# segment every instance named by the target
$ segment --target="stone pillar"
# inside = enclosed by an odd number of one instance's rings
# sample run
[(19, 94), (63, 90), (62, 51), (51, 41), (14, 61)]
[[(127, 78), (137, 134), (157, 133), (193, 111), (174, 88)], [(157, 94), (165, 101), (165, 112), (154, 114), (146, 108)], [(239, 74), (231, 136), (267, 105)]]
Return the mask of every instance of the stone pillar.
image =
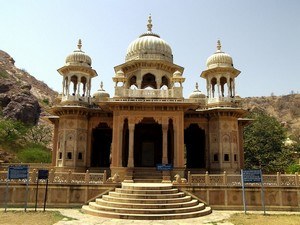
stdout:
[(220, 80), (218, 77), (217, 82), (217, 87), (218, 93), (218, 97), (219, 99), (222, 95), (221, 96), (221, 92), (220, 88), (221, 90), (220, 85)]
[(118, 167), (120, 164), (119, 153), (120, 155), (119, 149), (120, 151), (120, 144), (118, 134), (119, 136), (119, 130), (118, 132), (119, 127), (119, 123), (120, 119), (119, 112), (115, 112), (113, 118), (113, 129), (112, 144), (111, 161), (111, 167)]
[(168, 162), (168, 156), (167, 152), (168, 148), (168, 143), (167, 139), (168, 133), (168, 125), (167, 123), (163, 123), (162, 126), (163, 141), (162, 146), (163, 144), (162, 149), (163, 149), (162, 158), (162, 162), (163, 164), (167, 164)]
[(210, 99), (211, 97), (211, 83), (209, 79), (207, 79), (207, 83), (206, 87), (207, 91), (207, 95)]
[(129, 132), (129, 147), (128, 162), (127, 167), (134, 167), (134, 133), (135, 125), (134, 123), (130, 123), (128, 124)]

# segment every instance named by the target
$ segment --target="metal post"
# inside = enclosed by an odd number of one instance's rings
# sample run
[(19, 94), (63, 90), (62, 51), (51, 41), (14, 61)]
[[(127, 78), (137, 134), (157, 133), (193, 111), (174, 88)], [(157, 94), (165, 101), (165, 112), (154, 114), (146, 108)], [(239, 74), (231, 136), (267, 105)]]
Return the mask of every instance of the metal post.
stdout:
[(39, 179), (37, 179), (36, 192), (35, 206), (35, 211), (37, 211), (37, 203), (38, 199), (37, 201), (38, 197), (38, 191), (39, 183)]
[(241, 170), (241, 174), (242, 186), (243, 200), (244, 212), (246, 215), (246, 205), (245, 190), (245, 185), (244, 187), (245, 184), (244, 183), (243, 170)]
[(6, 187), (5, 202), (5, 212), (7, 212), (7, 207), (8, 197), (9, 191), (8, 193), (9, 187), (9, 176), (7, 173)]
[(45, 211), (47, 198), (48, 184), (48, 177), (46, 180), (46, 187), (44, 199), (44, 206), (43, 211)]

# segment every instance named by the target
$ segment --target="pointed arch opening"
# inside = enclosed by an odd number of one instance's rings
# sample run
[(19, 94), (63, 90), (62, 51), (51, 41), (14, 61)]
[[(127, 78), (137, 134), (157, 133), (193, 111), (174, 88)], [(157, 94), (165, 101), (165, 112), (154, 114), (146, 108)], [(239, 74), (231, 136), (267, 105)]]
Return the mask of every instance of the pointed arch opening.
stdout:
[(110, 165), (110, 160), (112, 136), (112, 130), (108, 125), (107, 123), (100, 123), (97, 127), (93, 129), (92, 134), (92, 143), (91, 162), (91, 166), (94, 167), (109, 167)]
[(227, 92), (228, 94), (228, 88), (226, 84), (227, 84), (227, 78), (223, 77), (220, 78), (221, 93), (221, 97), (225, 97), (226, 95)]
[(212, 78), (211, 81), (211, 95), (213, 96), (210, 96), (214, 98), (215, 96), (216, 98), (215, 93), (215, 87), (217, 83), (217, 79), (216, 78)]
[(205, 131), (198, 126), (198, 124), (194, 124), (194, 123), (189, 125), (189, 127), (185, 129), (184, 134), (184, 139), (186, 154), (186, 168), (205, 168)]
[(163, 86), (167, 86), (165, 87), (169, 88), (169, 79), (165, 76), (164, 75), (161, 79), (161, 89)]
[(142, 81), (141, 88), (144, 89), (147, 87), (150, 87), (154, 89), (157, 89), (156, 77), (153, 74), (149, 73), (147, 75), (146, 73), (143, 77)]

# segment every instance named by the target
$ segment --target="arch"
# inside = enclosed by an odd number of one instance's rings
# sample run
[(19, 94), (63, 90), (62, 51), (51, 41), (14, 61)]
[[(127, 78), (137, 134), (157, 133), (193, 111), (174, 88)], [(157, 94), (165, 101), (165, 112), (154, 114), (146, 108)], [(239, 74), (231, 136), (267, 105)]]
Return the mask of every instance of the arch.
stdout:
[(217, 84), (217, 80), (214, 76), (211, 80), (211, 92), (212, 96), (210, 96), (214, 98), (215, 96), (215, 85)]
[(161, 87), (166, 86), (169, 88), (169, 79), (165, 76), (164, 75), (161, 79)]
[(152, 118), (144, 118), (140, 123), (135, 125), (134, 138), (134, 163), (136, 167), (155, 167), (155, 165), (162, 162), (162, 125), (158, 123)]
[(91, 162), (91, 166), (94, 167), (109, 167), (110, 165), (110, 159), (112, 136), (112, 130), (108, 125), (107, 123), (100, 123), (97, 127), (92, 130), (92, 143)]
[(136, 81), (137, 79), (135, 75), (134, 74), (131, 78), (130, 76), (129, 83), (129, 87), (132, 87), (130, 86), (135, 85), (137, 88), (137, 82)]
[(148, 73), (144, 75), (142, 79), (141, 89), (143, 89), (147, 87), (152, 87), (153, 89), (157, 89), (156, 77), (152, 74), (150, 73)]
[(227, 78), (222, 76), (220, 79), (221, 93), (221, 97), (225, 97), (225, 93), (228, 93), (228, 89), (226, 85), (224, 84), (227, 84)]
[(205, 131), (199, 127), (197, 123), (191, 123), (189, 127), (185, 129), (184, 134), (184, 139), (186, 154), (186, 168), (205, 168)]
[(76, 75), (72, 75), (74, 76), (71, 76), (71, 81), (73, 85), (73, 91), (72, 95), (75, 95), (77, 91), (78, 77)]

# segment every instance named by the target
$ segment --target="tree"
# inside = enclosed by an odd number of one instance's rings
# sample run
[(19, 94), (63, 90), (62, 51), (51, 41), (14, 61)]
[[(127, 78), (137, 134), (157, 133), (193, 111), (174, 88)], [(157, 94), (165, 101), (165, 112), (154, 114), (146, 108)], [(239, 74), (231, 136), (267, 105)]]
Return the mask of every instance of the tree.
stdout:
[(16, 143), (26, 132), (27, 131), (27, 127), (21, 122), (16, 120), (10, 119), (0, 119), (0, 143)]
[(245, 166), (246, 169), (253, 169), (262, 168), (263, 172), (268, 173), (280, 172), (284, 172), (289, 165), (293, 163), (292, 154), (290, 150), (284, 146), (284, 140), (286, 140), (286, 131), (284, 127), (274, 118), (261, 111), (256, 112), (252, 112), (249, 117), (254, 119), (253, 123), (245, 128), (244, 132), (244, 136)]
[(24, 137), (25, 140), (30, 143), (41, 144), (39, 145), (47, 146), (52, 139), (52, 132), (49, 126), (47, 126), (43, 124), (38, 124), (38, 125), (30, 127), (26, 133), (26, 134)]

